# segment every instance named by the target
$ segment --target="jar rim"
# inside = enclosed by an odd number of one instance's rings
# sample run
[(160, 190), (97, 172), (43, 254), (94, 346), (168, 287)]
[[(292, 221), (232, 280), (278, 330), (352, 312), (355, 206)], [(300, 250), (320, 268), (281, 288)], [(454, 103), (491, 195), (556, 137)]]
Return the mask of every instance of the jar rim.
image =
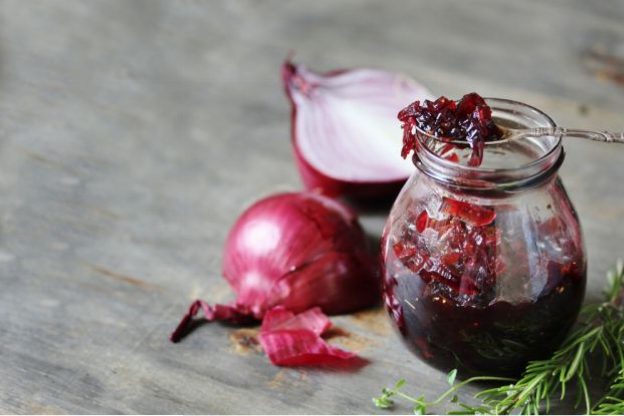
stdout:
[[(426, 174), (440, 181), (464, 188), (512, 190), (535, 185), (542, 182), (557, 172), (563, 161), (564, 155), (561, 135), (553, 136), (528, 137), (521, 139), (532, 145), (531, 150), (539, 150), (543, 152), (516, 166), (508, 167), (469, 166), (449, 160), (434, 151), (431, 147), (449, 144), (437, 137), (415, 126), (418, 145), (413, 159), (416, 166)], [(553, 128), (557, 125), (550, 116), (538, 108), (518, 101), (492, 97), (488, 97), (484, 99), (492, 109), (493, 119), (508, 117), (506, 121), (520, 124), (519, 128), (531, 128), (540, 127)], [(499, 140), (485, 143), (484, 164), (488, 156), (488, 152), (493, 153), (510, 145), (521, 145), (517, 138)], [(520, 123), (525, 121), (527, 125)]]

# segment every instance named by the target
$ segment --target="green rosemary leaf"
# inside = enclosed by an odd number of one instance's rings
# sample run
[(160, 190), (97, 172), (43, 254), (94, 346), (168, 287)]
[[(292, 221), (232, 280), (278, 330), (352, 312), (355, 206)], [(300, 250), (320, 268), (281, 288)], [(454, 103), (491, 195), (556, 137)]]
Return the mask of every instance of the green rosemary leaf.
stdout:
[(453, 386), (454, 383), (457, 375), (458, 370), (456, 369), (454, 369), (450, 371), (447, 376), (447, 381), (450, 386)]
[(413, 413), (416, 415), (425, 415), (427, 410), (425, 406), (423, 405), (416, 405), (413, 409)]

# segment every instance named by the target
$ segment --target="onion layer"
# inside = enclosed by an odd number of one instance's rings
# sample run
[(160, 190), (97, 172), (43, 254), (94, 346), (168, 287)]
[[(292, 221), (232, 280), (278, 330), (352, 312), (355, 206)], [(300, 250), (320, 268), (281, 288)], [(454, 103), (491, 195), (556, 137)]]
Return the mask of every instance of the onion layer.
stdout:
[(246, 210), (236, 222), (227, 238), (223, 263), (223, 274), (237, 295), (236, 301), (228, 305), (210, 305), (200, 300), (193, 302), (177, 328), (169, 338), (176, 343), (189, 329), (193, 316), (202, 310), (207, 320), (223, 321), (238, 324), (262, 319), (267, 311), (279, 304), (295, 314), (316, 306), (326, 313), (333, 314), (350, 312), (373, 304), (378, 300), (379, 288), (377, 269), (367, 246), (365, 235), (354, 213), (342, 203), (323, 196), (311, 193), (286, 193), (272, 196), (259, 201)]
[(396, 195), (405, 181), (413, 171), (414, 165), (395, 156), (400, 153), (402, 135), (395, 121), (397, 112), (414, 100), (432, 98), (428, 90), (403, 75), (375, 69), (359, 69), (336, 71), (320, 74), (310, 71), (303, 66), (287, 61), (282, 66), (282, 76), (286, 93), (292, 105), (291, 130), (296, 162), (303, 181), (307, 189), (317, 189), (327, 196), (345, 196), (362, 199), (382, 198)]
[(300, 314), (296, 315), (282, 307), (278, 306), (267, 312), (260, 330), (260, 342), (265, 352), (273, 364), (284, 366), (295, 366), (325, 364), (331, 364), (337, 361), (351, 360), (356, 358), (355, 354), (330, 346), (320, 336), (331, 327), (331, 323), (318, 307), (310, 309)]

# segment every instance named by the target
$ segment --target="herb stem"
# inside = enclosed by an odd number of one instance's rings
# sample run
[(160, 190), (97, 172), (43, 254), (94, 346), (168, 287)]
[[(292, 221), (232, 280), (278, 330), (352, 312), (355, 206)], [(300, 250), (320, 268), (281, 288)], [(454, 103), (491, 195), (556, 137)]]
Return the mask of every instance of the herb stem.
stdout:
[(516, 381), (512, 378), (505, 377), (487, 376), (477, 376), (470, 378), (463, 381), (454, 385), (445, 392), (439, 396), (436, 400), (428, 403), (430, 405), (435, 405), (440, 403), (447, 397), (464, 386), (476, 382), (489, 381), (511, 382)]

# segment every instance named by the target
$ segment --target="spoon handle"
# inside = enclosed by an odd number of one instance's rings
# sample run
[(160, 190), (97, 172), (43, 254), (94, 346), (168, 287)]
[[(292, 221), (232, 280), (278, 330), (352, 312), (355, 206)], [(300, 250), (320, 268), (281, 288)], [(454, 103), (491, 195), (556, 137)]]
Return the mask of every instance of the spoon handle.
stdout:
[(624, 143), (624, 132), (615, 132), (603, 130), (599, 131), (595, 131), (576, 129), (570, 129), (559, 127), (552, 129), (536, 129), (539, 133), (539, 135), (559, 135), (587, 139), (604, 142), (615, 143)]
[(624, 132), (615, 132), (603, 130), (599, 131), (593, 131), (576, 129), (572, 129), (558, 128), (561, 134), (567, 136), (582, 138), (598, 141), (613, 143), (624, 143)]

